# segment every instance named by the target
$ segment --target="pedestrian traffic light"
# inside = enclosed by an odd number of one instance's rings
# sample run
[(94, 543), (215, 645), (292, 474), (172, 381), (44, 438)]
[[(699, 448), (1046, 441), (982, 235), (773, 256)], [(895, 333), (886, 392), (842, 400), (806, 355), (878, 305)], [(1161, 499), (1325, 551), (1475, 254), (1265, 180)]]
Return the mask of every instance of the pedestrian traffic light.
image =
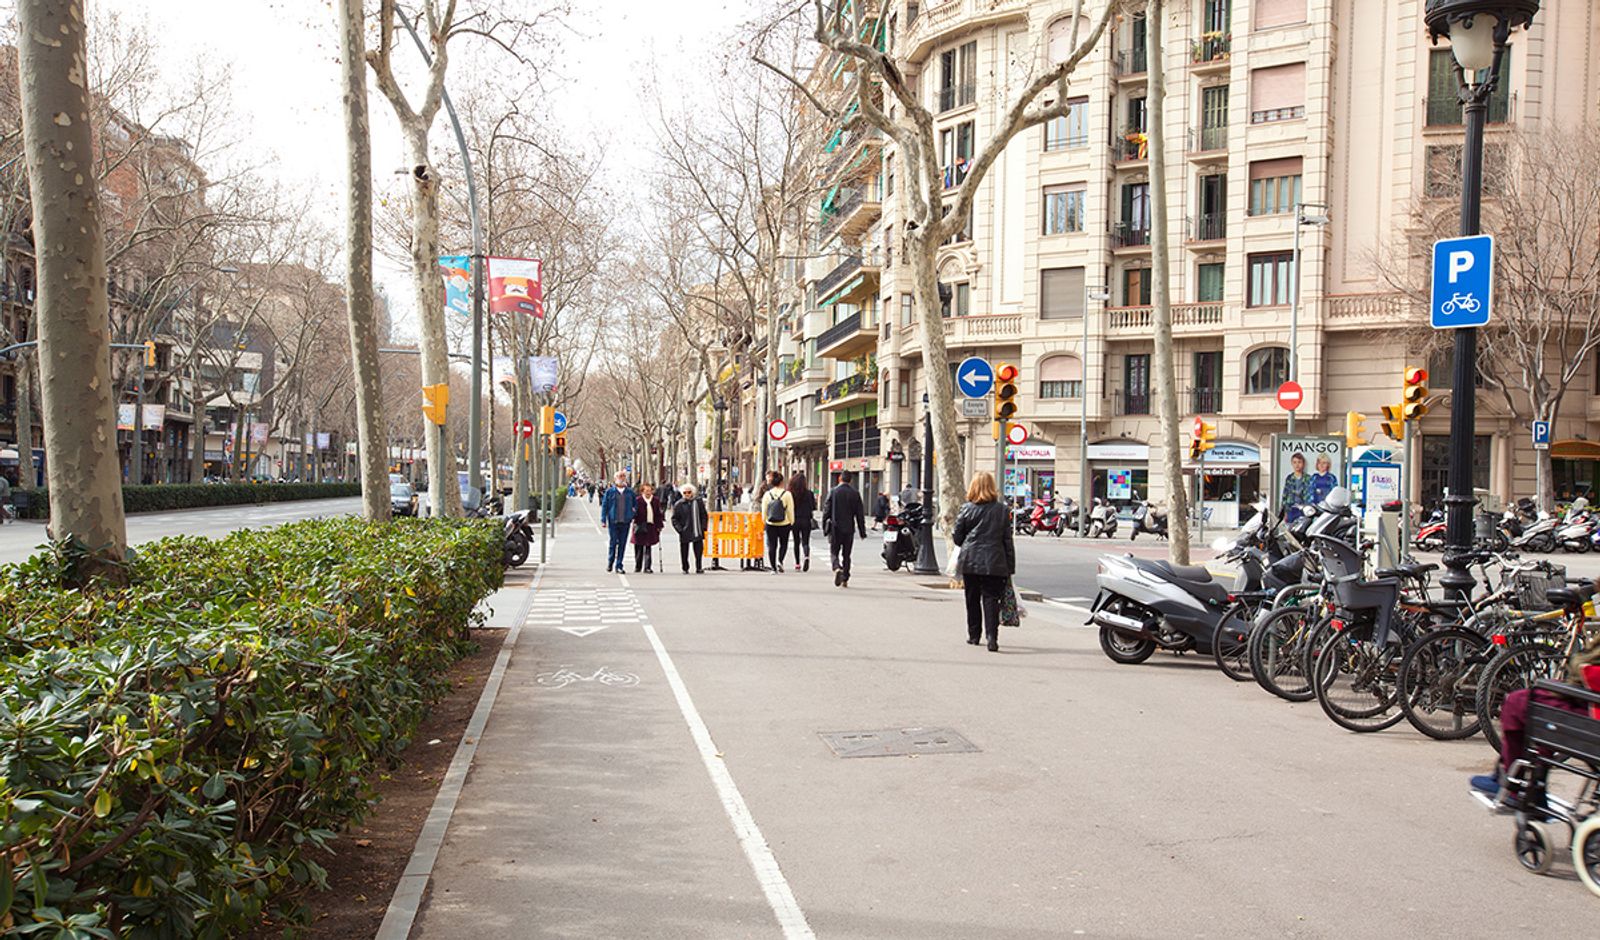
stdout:
[(436, 425), (444, 425), (446, 421), (447, 408), (449, 396), (449, 387), (447, 383), (442, 383), (423, 387), (424, 404), (422, 409), (425, 417)]
[(157, 365), (156, 354), (156, 345), (154, 340), (147, 340), (144, 345), (145, 347), (145, 365), (149, 368), (153, 368)]
[(540, 412), (540, 432), (545, 435), (555, 434), (554, 417), (556, 410), (554, 406), (546, 405), (541, 407)]
[(566, 453), (566, 435), (563, 433), (553, 435), (554, 449), (554, 453), (558, 456), (564, 456)]
[(1382, 423), (1383, 432), (1393, 440), (1398, 442), (1404, 440), (1405, 423), (1403, 405), (1384, 405), (1383, 410), (1385, 419)]
[(1410, 421), (1420, 419), (1427, 413), (1429, 390), (1427, 386), (1428, 374), (1425, 369), (1418, 367), (1407, 367), (1403, 374), (1402, 408), (1404, 420)]
[(1353, 449), (1365, 443), (1363, 436), (1366, 432), (1365, 423), (1366, 415), (1355, 411), (1348, 411), (1346, 418), (1346, 427), (1345, 434), (1347, 446)]

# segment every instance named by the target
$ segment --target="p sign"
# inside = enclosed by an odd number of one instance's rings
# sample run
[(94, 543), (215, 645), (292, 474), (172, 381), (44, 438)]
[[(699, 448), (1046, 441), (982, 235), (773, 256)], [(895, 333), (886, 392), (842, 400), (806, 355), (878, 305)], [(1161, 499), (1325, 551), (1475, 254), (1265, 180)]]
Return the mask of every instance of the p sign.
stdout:
[(1548, 450), (1551, 442), (1551, 421), (1537, 420), (1532, 422), (1532, 445), (1535, 450)]
[(1493, 236), (1478, 235), (1438, 240), (1434, 245), (1431, 300), (1431, 323), (1434, 329), (1450, 329), (1482, 326), (1489, 323), (1494, 284), (1494, 255)]

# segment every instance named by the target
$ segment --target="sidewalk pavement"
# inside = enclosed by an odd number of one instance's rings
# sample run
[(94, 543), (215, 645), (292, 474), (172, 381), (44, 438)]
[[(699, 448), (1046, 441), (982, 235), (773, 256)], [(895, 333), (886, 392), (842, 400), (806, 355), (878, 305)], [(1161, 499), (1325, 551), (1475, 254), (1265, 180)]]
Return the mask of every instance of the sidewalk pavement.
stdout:
[[(1510, 855), (1511, 824), (1485, 815), (1465, 793), (1465, 777), (1491, 763), (1483, 742), (1430, 742), (1405, 727), (1365, 737), (1340, 732), (1312, 705), (1292, 705), (1221, 677), (1206, 659), (1162, 655), (1138, 668), (1109, 664), (1078, 616), (1037, 604), (1021, 628), (1003, 630), (999, 655), (965, 644), (961, 597), (928, 578), (882, 570), (875, 539), (860, 544), (851, 588), (833, 588), (820, 542), (810, 572), (679, 574), (674, 556), (661, 574), (607, 574), (593, 507), (571, 503), (507, 661), (410, 938), (649, 937), (1009, 938), (1207, 936), (1381, 937), (1408, 934), (1512, 935), (1588, 916), (1593, 900), (1570, 880), (1526, 876)], [(946, 728), (902, 737), (918, 745), (908, 756), (847, 759), (867, 738), (830, 748), (822, 733)]]

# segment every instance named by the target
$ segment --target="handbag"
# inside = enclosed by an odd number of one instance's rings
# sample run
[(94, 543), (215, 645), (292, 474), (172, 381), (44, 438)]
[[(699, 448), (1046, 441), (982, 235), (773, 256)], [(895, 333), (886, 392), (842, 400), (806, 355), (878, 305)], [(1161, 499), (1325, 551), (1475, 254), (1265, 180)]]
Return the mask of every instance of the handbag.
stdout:
[(1000, 606), (999, 621), (1000, 625), (1016, 627), (1020, 625), (1021, 618), (1024, 612), (1019, 605), (1017, 595), (1012, 580), (1008, 576)]
[(942, 573), (953, 580), (961, 580), (963, 573), (960, 560), (962, 551), (960, 545), (953, 547)]

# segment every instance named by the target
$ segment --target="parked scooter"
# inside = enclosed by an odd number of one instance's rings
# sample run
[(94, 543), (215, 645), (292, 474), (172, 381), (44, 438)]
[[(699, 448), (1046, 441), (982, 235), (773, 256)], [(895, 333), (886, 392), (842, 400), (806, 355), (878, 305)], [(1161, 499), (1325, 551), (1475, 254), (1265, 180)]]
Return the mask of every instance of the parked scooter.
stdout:
[(1168, 516), (1154, 507), (1146, 498), (1139, 502), (1133, 512), (1131, 523), (1130, 541), (1134, 541), (1141, 532), (1147, 533), (1159, 538), (1164, 539), (1168, 537)]
[(1416, 549), (1427, 551), (1437, 551), (1443, 548), (1445, 541), (1446, 523), (1445, 514), (1441, 508), (1434, 508), (1427, 516), (1419, 526), (1413, 544)]
[(903, 505), (899, 513), (892, 513), (885, 519), (882, 555), (889, 570), (896, 571), (903, 565), (914, 563), (918, 552), (916, 532), (925, 524), (925, 513), (920, 503), (913, 502)]
[(1041, 531), (1059, 537), (1067, 530), (1076, 514), (1076, 505), (1069, 499), (1064, 507), (1056, 506), (1054, 496), (1048, 500), (1036, 500), (1024, 531), (1030, 535)]
[(503, 564), (509, 568), (519, 567), (526, 562), (529, 554), (533, 532), (531, 513), (527, 509), (509, 514), (505, 517), (503, 525), (504, 540), (503, 555)]
[(1597, 529), (1594, 514), (1588, 510), (1587, 500), (1581, 497), (1571, 505), (1562, 523), (1555, 532), (1555, 541), (1565, 552), (1586, 553), (1592, 549), (1591, 540)]
[(1556, 534), (1559, 525), (1558, 521), (1547, 512), (1541, 510), (1534, 521), (1523, 528), (1521, 534), (1511, 539), (1510, 548), (1520, 552), (1546, 553), (1554, 551), (1557, 545)]
[(1088, 518), (1088, 537), (1095, 538), (1103, 536), (1110, 538), (1115, 536), (1119, 519), (1117, 513), (1116, 507), (1107, 500), (1096, 497), (1090, 510)]

